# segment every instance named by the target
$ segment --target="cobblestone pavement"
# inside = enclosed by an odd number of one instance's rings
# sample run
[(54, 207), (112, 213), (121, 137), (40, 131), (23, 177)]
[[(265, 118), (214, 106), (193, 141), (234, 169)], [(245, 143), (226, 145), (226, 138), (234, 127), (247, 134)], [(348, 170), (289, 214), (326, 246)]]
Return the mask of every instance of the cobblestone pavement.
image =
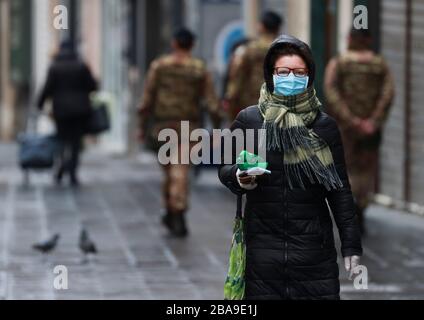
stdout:
[[(88, 154), (84, 157), (82, 175), (83, 188), (75, 192), (67, 187), (54, 188), (49, 173), (33, 173), (28, 187), (22, 184), (22, 175), (15, 163), (15, 145), (1, 145), (0, 151), (0, 298), (7, 299), (221, 299), (236, 199), (218, 183), (215, 170), (205, 171), (196, 179), (192, 179), (191, 208), (188, 214), (191, 236), (186, 239), (175, 239), (168, 237), (159, 220), (161, 213), (160, 184), (161, 173), (153, 158), (144, 155), (130, 158), (105, 156), (97, 153)], [(347, 278), (347, 274), (341, 269), (342, 299), (395, 299), (424, 298), (424, 241), (422, 235), (424, 227), (424, 218), (401, 213), (374, 206), (368, 212), (369, 236), (364, 239), (365, 251), (363, 262), (368, 268), (369, 282), (368, 290), (356, 290)], [(82, 227), (86, 228), (98, 246), (99, 254), (88, 263), (81, 263), (82, 257), (77, 245), (78, 236)], [(46, 238), (56, 232), (61, 234), (58, 248), (45, 260), (30, 248), (33, 243)], [(53, 270), (57, 264), (68, 267), (68, 290), (56, 290), (53, 285), (55, 276)]]

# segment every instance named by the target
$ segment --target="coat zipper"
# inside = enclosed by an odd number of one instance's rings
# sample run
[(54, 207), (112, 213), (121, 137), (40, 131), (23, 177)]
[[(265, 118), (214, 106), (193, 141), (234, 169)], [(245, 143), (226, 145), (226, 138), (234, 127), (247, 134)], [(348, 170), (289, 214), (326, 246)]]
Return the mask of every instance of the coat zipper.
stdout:
[(287, 239), (288, 233), (287, 233), (288, 213), (287, 190), (287, 185), (285, 179), (284, 180), (284, 199), (283, 197), (284, 205), (284, 224), (285, 228), (284, 235), (284, 254), (285, 258), (284, 267), (284, 273), (286, 280), (285, 286), (286, 296), (288, 300), (290, 295), (289, 291), (288, 280), (287, 272), (288, 254), (288, 243)]
[(323, 249), (326, 243), (326, 239), (324, 235), (321, 219), (321, 217), (319, 214), (318, 219), (319, 229), (321, 241), (321, 248)]

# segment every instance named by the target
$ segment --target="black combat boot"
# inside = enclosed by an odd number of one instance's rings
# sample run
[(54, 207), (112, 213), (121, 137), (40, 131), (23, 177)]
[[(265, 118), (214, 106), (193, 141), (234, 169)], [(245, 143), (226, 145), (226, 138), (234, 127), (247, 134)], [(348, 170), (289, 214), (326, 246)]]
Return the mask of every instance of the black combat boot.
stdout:
[(173, 234), (178, 237), (186, 237), (188, 234), (188, 230), (186, 224), (185, 218), (185, 214), (183, 213), (179, 214), (176, 214), (174, 218), (174, 227)]
[(167, 213), (163, 215), (161, 220), (162, 224), (170, 230), (172, 229), (171, 215), (169, 211), (167, 211)]
[(168, 229), (173, 236), (180, 237), (184, 237), (188, 235), (188, 231), (185, 220), (185, 216), (184, 212), (180, 211), (175, 213), (172, 213), (168, 211), (167, 214), (162, 217), (162, 222)]

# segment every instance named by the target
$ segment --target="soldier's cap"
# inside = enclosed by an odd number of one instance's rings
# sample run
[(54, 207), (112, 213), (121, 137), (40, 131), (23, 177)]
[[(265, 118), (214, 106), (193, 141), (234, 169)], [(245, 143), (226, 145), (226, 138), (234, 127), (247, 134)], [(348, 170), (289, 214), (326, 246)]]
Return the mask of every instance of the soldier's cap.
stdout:
[(272, 62), (273, 58), (274, 52), (281, 49), (285, 47), (289, 47), (294, 49), (298, 55), (302, 57), (306, 64), (308, 68), (309, 74), (309, 78), (308, 87), (311, 87), (313, 84), (315, 76), (315, 63), (313, 57), (312, 52), (310, 48), (307, 44), (295, 37), (288, 35), (283, 34), (276, 38), (272, 43), (266, 55), (264, 62), (264, 79), (266, 83), (268, 91), (272, 93), (274, 91), (273, 76), (274, 66)]

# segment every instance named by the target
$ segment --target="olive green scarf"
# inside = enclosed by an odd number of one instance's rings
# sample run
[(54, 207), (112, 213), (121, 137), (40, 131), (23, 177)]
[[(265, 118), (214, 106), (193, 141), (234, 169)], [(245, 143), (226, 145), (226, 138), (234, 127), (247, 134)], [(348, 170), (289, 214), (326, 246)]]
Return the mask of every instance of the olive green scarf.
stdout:
[[(302, 178), (302, 173), (308, 178), (311, 183), (317, 182), (325, 186), (326, 190), (335, 189), (343, 186), (335, 167), (331, 151), (327, 143), (316, 134), (312, 129), (308, 128), (313, 122), (321, 109), (321, 104), (313, 87), (309, 88), (302, 94), (291, 96), (282, 96), (269, 93), (265, 84), (261, 88), (260, 97), (258, 107), (264, 119), (263, 129), (265, 129), (266, 136), (266, 149), (284, 152), (284, 166), (290, 189), (295, 185), (300, 185), (304, 190), (305, 188)], [(261, 144), (265, 140), (261, 138)]]

